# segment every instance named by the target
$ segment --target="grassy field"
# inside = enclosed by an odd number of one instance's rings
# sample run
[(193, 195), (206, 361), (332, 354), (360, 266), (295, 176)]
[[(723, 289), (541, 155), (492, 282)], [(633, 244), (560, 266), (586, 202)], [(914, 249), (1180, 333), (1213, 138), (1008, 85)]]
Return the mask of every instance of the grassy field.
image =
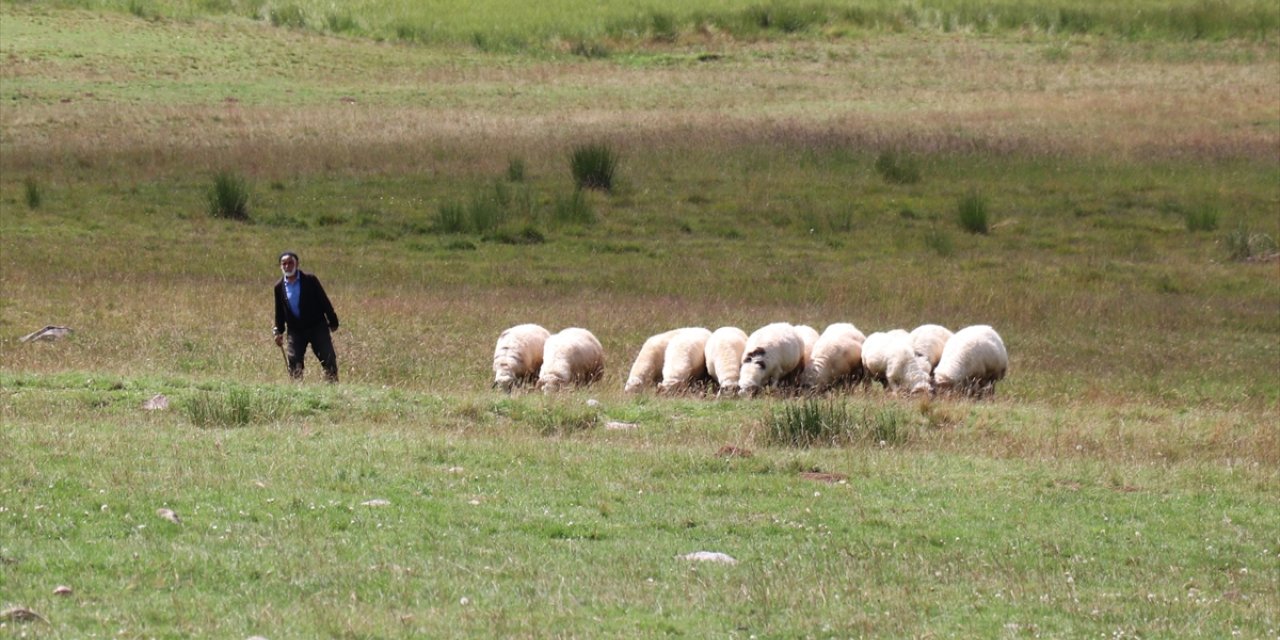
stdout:
[[(25, 637), (1187, 637), (1277, 637), (1280, 627), (1280, 311), (1280, 10), (1266, 3), (959, 3), (701, 3), (515, 5), (496, 1), (441, 13), (427, 3), (364, 2), (337, 16), (329, 3), (219, 2), (0, 2), (0, 632)], [(627, 368), (645, 337), (680, 325), (756, 327), (778, 319), (815, 326), (850, 320), (866, 332), (929, 323), (995, 325), (1010, 348), (1011, 372), (992, 401), (896, 399), (862, 389), (814, 400), (774, 397), (746, 401), (622, 394)], [(491, 392), (490, 356), (499, 331), (520, 322), (591, 328), (606, 346), (607, 375), (596, 387), (549, 397)], [(325, 283), (344, 325), (335, 335), (343, 384), (288, 383), (269, 330), (276, 255), (288, 247)], [(796, 407), (815, 407), (847, 435), (838, 446), (790, 447), (770, 435)], [(612, 189), (575, 191), (569, 154), (584, 144), (604, 144), (620, 157)], [(247, 220), (212, 215), (208, 195), (218, 173), (245, 180)], [(50, 323), (76, 330), (60, 342), (20, 343), (17, 338)], [(694, 563), (679, 557), (700, 550), (731, 554), (737, 565)], [(970, 231), (959, 210), (978, 201), (986, 233)], [(170, 399), (168, 411), (141, 409), (157, 393)]]

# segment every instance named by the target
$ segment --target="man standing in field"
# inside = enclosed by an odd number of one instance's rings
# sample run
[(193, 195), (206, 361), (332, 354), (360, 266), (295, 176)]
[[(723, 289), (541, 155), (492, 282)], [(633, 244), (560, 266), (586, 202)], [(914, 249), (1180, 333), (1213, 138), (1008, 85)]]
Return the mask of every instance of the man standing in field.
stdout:
[(295, 381), (303, 378), (305, 349), (309, 343), (320, 362), (327, 382), (338, 382), (338, 371), (331, 333), (339, 328), (339, 320), (318, 278), (298, 270), (299, 259), (296, 253), (287, 250), (279, 256), (279, 263), (283, 276), (274, 288), (275, 307), (274, 338), (277, 345), (284, 347), (290, 375)]

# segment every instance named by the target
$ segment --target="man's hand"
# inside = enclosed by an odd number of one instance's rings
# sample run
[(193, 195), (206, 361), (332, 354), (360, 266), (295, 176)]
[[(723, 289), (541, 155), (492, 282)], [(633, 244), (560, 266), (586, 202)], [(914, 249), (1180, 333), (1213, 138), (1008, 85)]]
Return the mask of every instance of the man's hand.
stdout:
[(284, 334), (274, 334), (274, 340), (277, 346), (282, 346), (284, 339)]

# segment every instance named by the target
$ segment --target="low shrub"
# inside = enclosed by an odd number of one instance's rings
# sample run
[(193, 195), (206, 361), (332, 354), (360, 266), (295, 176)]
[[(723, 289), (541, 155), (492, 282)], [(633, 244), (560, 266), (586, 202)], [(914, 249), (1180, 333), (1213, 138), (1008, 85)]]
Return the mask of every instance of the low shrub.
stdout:
[(210, 214), (216, 217), (238, 220), (249, 220), (249, 210), (248, 203), (250, 195), (250, 189), (246, 180), (240, 175), (230, 171), (224, 171), (217, 174), (208, 195), (210, 207)]

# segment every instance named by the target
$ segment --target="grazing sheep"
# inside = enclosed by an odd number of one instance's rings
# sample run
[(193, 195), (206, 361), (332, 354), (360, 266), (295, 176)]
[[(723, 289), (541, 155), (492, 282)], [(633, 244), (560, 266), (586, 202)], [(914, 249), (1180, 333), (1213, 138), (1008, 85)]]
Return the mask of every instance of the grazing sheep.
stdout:
[(902, 394), (911, 394), (930, 391), (931, 387), (928, 374), (926, 370), (927, 362), (924, 358), (916, 356), (912, 343), (911, 335), (905, 330), (898, 329), (888, 332), (876, 332), (867, 337), (862, 346), (862, 361), (867, 377), (881, 382), (888, 390)]
[(938, 390), (944, 392), (954, 392), (981, 397), (994, 394), (995, 383), (1005, 377), (1008, 367), (1008, 354), (1002, 339), (991, 326), (975, 325), (957, 331), (945, 345), (941, 358), (933, 373)]
[(602, 377), (604, 369), (604, 353), (600, 342), (590, 331), (580, 328), (567, 328), (547, 338), (544, 345), (543, 362), (536, 385), (546, 393), (554, 392), (569, 384), (580, 385), (589, 384)]
[(926, 373), (932, 372), (939, 362), (945, 344), (953, 335), (951, 331), (939, 325), (933, 324), (924, 324), (911, 331), (914, 352), (928, 361), (929, 366)]
[(717, 384), (719, 388), (717, 395), (724, 394), (733, 395), (737, 393), (742, 360), (748, 335), (738, 327), (721, 327), (712, 333), (706, 344), (704, 353), (708, 374)]
[(744, 354), (739, 376), (739, 396), (754, 396), (761, 388), (783, 382), (800, 370), (803, 356), (804, 342), (799, 332), (790, 324), (783, 322), (767, 325), (759, 329), (749, 336), (744, 347)]
[(649, 337), (644, 343), (631, 368), (628, 379), (624, 386), (624, 393), (636, 393), (648, 386), (658, 384), (662, 379), (662, 373), (666, 349), (672, 337), (679, 331), (673, 330)]
[(824, 390), (833, 386), (845, 379), (856, 379), (863, 371), (862, 358), (862, 347), (865, 337), (852, 323), (837, 323), (828, 326), (814, 344), (803, 375), (804, 386), (818, 390)]
[(536, 324), (522, 324), (505, 329), (498, 338), (493, 357), (494, 387), (500, 388), (509, 393), (514, 386), (527, 384), (535, 381), (542, 365), (544, 344), (550, 333), (544, 328)]
[(798, 334), (801, 336), (803, 342), (802, 367), (807, 367), (812, 350), (820, 335), (818, 331), (812, 327), (807, 325), (793, 325)]
[(659, 386), (659, 391), (665, 393), (684, 391), (697, 384), (706, 380), (708, 374), (706, 365), (705, 350), (706, 344), (711, 335), (711, 331), (701, 327), (691, 327), (677, 330), (676, 334), (671, 339), (666, 350), (662, 370), (662, 381)]

